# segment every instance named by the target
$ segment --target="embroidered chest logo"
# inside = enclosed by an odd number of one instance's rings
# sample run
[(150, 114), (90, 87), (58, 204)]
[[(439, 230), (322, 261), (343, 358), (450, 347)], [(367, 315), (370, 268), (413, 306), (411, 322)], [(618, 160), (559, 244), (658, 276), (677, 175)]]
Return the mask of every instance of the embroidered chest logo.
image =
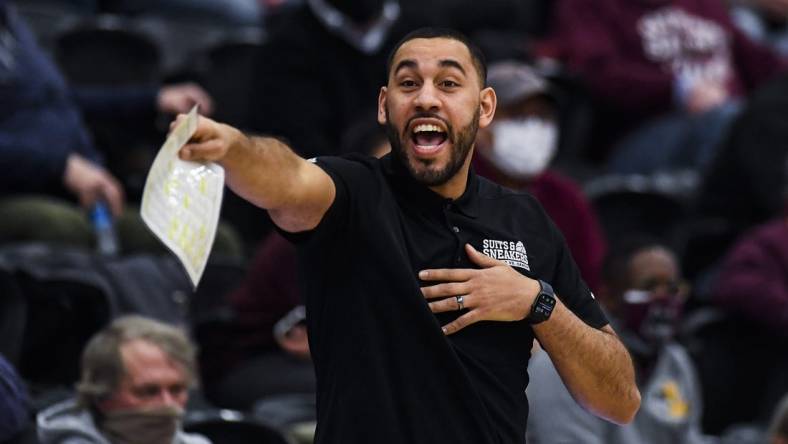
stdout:
[(526, 270), (530, 271), (530, 268), (526, 251), (524, 244), (520, 241), (505, 241), (489, 239), (484, 239), (482, 245), (482, 253), (492, 258), (500, 260), (513, 267), (517, 267)]

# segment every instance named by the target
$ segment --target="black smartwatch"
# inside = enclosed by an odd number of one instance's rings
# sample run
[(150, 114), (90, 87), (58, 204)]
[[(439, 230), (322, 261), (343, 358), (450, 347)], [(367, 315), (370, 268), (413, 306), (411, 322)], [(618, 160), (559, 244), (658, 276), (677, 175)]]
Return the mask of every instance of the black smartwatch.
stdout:
[(556, 300), (555, 293), (551, 285), (539, 279), (540, 290), (532, 305), (528, 320), (530, 324), (537, 324), (546, 321), (550, 316), (556, 305)]

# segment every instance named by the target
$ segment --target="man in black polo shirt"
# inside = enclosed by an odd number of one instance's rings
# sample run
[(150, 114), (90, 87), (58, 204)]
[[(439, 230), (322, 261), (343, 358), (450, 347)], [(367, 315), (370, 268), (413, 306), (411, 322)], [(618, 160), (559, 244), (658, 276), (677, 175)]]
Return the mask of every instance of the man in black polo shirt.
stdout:
[(246, 136), (236, 129), (201, 117), (194, 139), (181, 150), (183, 160), (216, 161), (226, 168), (228, 185), (239, 195), (268, 210), (277, 226), (299, 244), (311, 349), (317, 375), (318, 443), (524, 443), (528, 405), (524, 392), (528, 379), (526, 366), (535, 336), (548, 353), (573, 396), (588, 410), (619, 424), (631, 421), (640, 403), (631, 361), (581, 278), (560, 233), (531, 196), (515, 193), (476, 176), (469, 168), (476, 131), (491, 122), (497, 101), (493, 89), (485, 87), (486, 69), (481, 53), (463, 37), (451, 31), (426, 29), (414, 32), (401, 41), (390, 58), (388, 84), (380, 90), (378, 120), (387, 127), (393, 153), (380, 160), (366, 157), (324, 158), (306, 162), (277, 139)]

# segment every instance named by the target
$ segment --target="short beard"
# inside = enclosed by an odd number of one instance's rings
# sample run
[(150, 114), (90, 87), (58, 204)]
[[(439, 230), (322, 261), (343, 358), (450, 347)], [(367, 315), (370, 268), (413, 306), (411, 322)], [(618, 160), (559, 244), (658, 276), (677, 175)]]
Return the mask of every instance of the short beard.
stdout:
[[(417, 159), (412, 161), (418, 162), (426, 168), (416, 169), (403, 146), (404, 131), (400, 132), (390, 121), (388, 108), (385, 108), (386, 118), (385, 130), (393, 152), (402, 165), (406, 167), (412, 177), (418, 182), (429, 187), (439, 186), (445, 184), (461, 170), (474, 143), (479, 125), (480, 113), (475, 113), (471, 123), (455, 133), (452, 126), (447, 122), (447, 140), (454, 145), (447, 164), (443, 169), (437, 170), (428, 168), (434, 161)], [(437, 118), (437, 116), (427, 113), (422, 113), (410, 119), (421, 118)]]

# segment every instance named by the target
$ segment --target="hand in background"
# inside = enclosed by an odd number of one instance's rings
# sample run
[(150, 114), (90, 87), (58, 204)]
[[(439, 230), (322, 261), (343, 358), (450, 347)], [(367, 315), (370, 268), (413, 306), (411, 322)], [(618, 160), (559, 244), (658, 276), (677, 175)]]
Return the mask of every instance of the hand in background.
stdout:
[(67, 189), (77, 196), (81, 206), (86, 209), (90, 209), (98, 200), (102, 199), (106, 200), (114, 216), (119, 216), (123, 213), (124, 201), (124, 193), (121, 185), (113, 176), (100, 166), (77, 154), (70, 154), (67, 159), (63, 179), (64, 184)]
[(718, 83), (708, 82), (698, 82), (690, 88), (685, 99), (685, 107), (687, 111), (693, 114), (699, 114), (708, 111), (725, 103), (729, 98), (729, 94), (726, 88), (722, 85)]
[(213, 101), (209, 94), (199, 85), (192, 83), (184, 83), (180, 84), (168, 85), (162, 87), (159, 91), (157, 99), (157, 106), (159, 111), (169, 114), (177, 114), (189, 112), (194, 105), (199, 105), (199, 112), (203, 115), (211, 115), (213, 111)]
[(277, 341), (283, 350), (298, 358), (305, 359), (310, 359), (310, 353), (306, 326), (299, 324), (292, 327), (286, 334), (276, 337)]

